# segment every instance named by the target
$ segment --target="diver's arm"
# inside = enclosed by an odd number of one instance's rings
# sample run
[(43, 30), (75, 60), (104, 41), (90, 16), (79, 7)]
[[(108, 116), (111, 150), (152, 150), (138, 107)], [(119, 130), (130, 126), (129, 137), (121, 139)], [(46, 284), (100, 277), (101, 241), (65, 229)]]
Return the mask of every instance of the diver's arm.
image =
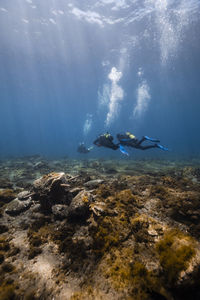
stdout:
[(114, 150), (117, 150), (119, 148), (119, 144), (117, 144), (111, 143), (113, 144), (108, 147), (112, 149)]
[(89, 151), (90, 151), (95, 147), (91, 146), (86, 149)]
[(99, 147), (102, 145), (99, 143), (99, 138), (98, 138), (92, 143), (95, 145)]

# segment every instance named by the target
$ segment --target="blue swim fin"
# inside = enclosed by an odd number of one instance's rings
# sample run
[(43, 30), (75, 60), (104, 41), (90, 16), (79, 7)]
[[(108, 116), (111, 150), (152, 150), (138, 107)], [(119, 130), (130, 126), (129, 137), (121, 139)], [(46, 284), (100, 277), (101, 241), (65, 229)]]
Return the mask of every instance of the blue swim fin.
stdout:
[(156, 146), (162, 150), (167, 151), (169, 151), (169, 149), (159, 144), (156, 144)]
[(121, 152), (122, 153), (128, 156), (129, 156), (129, 154), (124, 148), (122, 145), (119, 145), (119, 148)]
[(147, 136), (144, 136), (145, 139), (153, 142), (160, 142), (160, 140), (151, 138)]

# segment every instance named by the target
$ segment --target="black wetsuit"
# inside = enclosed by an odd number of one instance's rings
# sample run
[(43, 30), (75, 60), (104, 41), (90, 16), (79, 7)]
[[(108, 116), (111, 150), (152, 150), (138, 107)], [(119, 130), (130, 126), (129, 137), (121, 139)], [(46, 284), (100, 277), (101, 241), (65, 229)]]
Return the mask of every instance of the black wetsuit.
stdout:
[(125, 133), (123, 134), (117, 134), (117, 139), (118, 139), (120, 144), (124, 146), (132, 147), (137, 149), (144, 150), (150, 149), (152, 148), (156, 148), (158, 147), (157, 144), (149, 145), (145, 146), (141, 145), (146, 139), (147, 138), (143, 137), (139, 140), (135, 137), (131, 137), (131, 135)]
[(99, 147), (103, 146), (104, 147), (110, 148), (114, 150), (116, 150), (120, 147), (119, 146), (118, 144), (114, 144), (113, 141), (113, 137), (109, 134), (103, 134), (101, 135), (92, 143)]
[(90, 150), (86, 148), (84, 144), (80, 144), (77, 149), (77, 152), (82, 153), (84, 153), (85, 154), (90, 152)]

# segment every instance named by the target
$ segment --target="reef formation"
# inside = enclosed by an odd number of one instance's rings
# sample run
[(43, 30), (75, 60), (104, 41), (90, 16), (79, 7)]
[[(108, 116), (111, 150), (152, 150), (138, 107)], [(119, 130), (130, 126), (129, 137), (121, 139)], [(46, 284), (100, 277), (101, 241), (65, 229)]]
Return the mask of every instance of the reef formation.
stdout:
[(16, 159), (5, 159), (0, 162), (0, 300), (15, 299), (56, 299), (83, 300), (87, 299), (168, 300), (200, 299), (200, 160), (180, 161), (168, 161), (156, 159), (136, 160), (71, 160), (66, 158), (61, 160), (49, 160), (36, 156)]

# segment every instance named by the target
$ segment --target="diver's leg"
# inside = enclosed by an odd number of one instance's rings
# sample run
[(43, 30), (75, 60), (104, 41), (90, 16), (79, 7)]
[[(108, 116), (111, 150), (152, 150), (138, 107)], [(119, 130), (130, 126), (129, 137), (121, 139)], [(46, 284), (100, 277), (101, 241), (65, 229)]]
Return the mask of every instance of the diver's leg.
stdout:
[(164, 151), (169, 151), (169, 149), (159, 144), (155, 144), (153, 145), (145, 146), (139, 145), (139, 147), (134, 147), (141, 150), (145, 150), (153, 148), (158, 148)]
[(141, 143), (143, 143), (146, 139), (144, 136), (141, 138), (142, 139), (137, 141), (137, 145), (141, 145)]
[[(137, 146), (139, 146), (146, 140), (148, 140), (154, 142), (161, 142), (159, 140), (150, 138), (146, 136), (144, 136), (141, 138), (142, 139), (137, 142)], [(143, 150), (148, 149), (150, 148), (148, 147), (152, 148), (155, 148), (155, 146), (142, 146), (146, 149)], [(149, 148), (146, 148), (147, 147)]]
[(141, 150), (145, 150), (153, 148), (158, 148), (157, 144), (152, 145), (147, 146), (139, 145), (139, 147), (134, 147)]
[(142, 137), (146, 140), (148, 140), (152, 142), (157, 142), (155, 143), (160, 142), (160, 140), (148, 137), (149, 136), (147, 136)]

